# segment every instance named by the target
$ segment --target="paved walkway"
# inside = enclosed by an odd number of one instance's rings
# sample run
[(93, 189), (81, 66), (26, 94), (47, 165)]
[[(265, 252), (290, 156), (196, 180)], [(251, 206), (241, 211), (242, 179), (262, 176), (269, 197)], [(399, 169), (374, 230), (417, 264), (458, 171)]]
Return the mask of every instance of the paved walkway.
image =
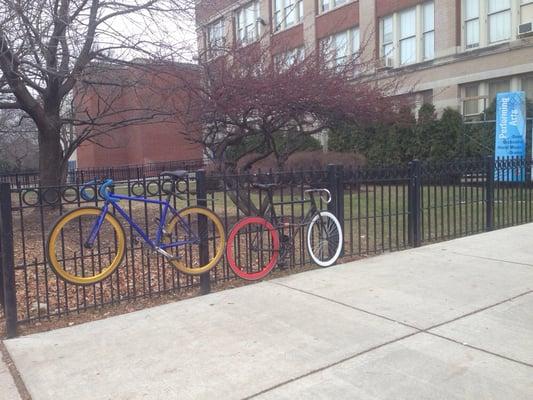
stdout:
[(533, 224), (517, 227), (287, 277), (72, 327), (10, 340), (5, 343), (33, 399), (180, 399), (409, 399), (533, 399)]
[(20, 396), (12, 376), (9, 370), (6, 361), (3, 359), (1, 351), (0, 354), (0, 400), (19, 400)]

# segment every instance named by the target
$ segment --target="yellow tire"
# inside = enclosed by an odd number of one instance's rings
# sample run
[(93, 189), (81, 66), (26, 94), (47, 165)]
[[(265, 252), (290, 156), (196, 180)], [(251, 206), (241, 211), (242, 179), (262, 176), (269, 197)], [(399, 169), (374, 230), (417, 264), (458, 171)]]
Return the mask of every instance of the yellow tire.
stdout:
[[(121, 263), (125, 254), (125, 232), (119, 221), (112, 214), (107, 213), (98, 234), (98, 252), (87, 255), (91, 250), (83, 246), (90, 233), (92, 224), (102, 214), (102, 209), (95, 207), (82, 207), (64, 214), (55, 224), (49, 233), (46, 249), (47, 258), (51, 268), (57, 276), (65, 281), (78, 285), (88, 285), (100, 282), (112, 274)], [(105, 253), (105, 248), (100, 247), (102, 240), (99, 236), (107, 233), (107, 240), (111, 243), (115, 254), (111, 257), (111, 246)], [(73, 255), (66, 255), (66, 251), (73, 251)], [(82, 220), (88, 221), (86, 225), (82, 227)], [(81, 277), (76, 273), (81, 269)], [(58, 251), (62, 255), (58, 258)], [(103, 267), (102, 263), (109, 264)], [(70, 266), (74, 262), (75, 267)], [(84, 260), (87, 267), (84, 267)]]
[(190, 240), (190, 236), (187, 232), (187, 229), (191, 229), (197, 237), (203, 237), (203, 232), (199, 232), (197, 221), (199, 216), (205, 217), (207, 222), (206, 226), (208, 239), (207, 248), (208, 258), (208, 262), (200, 262), (200, 248), (199, 243), (176, 246), (166, 250), (177, 257), (169, 260), (169, 263), (182, 272), (189, 275), (199, 275), (208, 271), (218, 264), (224, 253), (226, 240), (224, 228), (221, 219), (212, 211), (203, 207), (194, 206), (183, 209), (179, 213), (179, 217), (175, 216), (171, 219), (165, 227), (166, 234), (164, 239), (164, 243), (174, 243), (181, 240)]

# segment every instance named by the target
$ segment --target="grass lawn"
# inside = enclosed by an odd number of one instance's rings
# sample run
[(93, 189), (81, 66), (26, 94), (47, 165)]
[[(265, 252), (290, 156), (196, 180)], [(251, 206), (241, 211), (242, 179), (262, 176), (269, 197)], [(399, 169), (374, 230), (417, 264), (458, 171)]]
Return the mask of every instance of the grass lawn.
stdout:
[[(45, 304), (48, 313), (54, 314), (64, 310), (90, 307), (124, 298), (136, 298), (178, 289), (192, 288), (196, 278), (180, 275), (159, 257), (150, 255), (149, 251), (133, 241), (127, 240), (128, 249), (125, 260), (114, 276), (102, 285), (86, 289), (64, 285), (56, 279), (47, 266), (43, 249), (49, 230), (61, 213), (80, 206), (74, 192), (70, 189), (70, 193), (63, 193), (63, 198), (72, 202), (58, 207), (18, 207), (21, 195), (13, 192), (13, 218), (17, 291), (20, 318), (42, 318), (39, 304)], [(379, 253), (409, 247), (408, 228), (408, 189), (406, 185), (363, 185), (358, 187), (346, 187), (344, 194), (344, 261)], [(485, 231), (486, 207), (484, 188), (474, 185), (422, 186), (420, 227), (423, 244)], [(498, 228), (531, 221), (533, 206), (533, 190), (528, 188), (511, 187), (497, 188), (494, 193), (494, 227)], [(147, 205), (141, 202), (121, 201), (120, 206), (132, 216), (139, 225), (154, 237), (160, 210), (158, 205)], [(244, 214), (237, 209), (227, 192), (217, 191), (208, 194), (208, 207), (214, 209), (222, 219), (228, 232)], [(305, 227), (293, 229), (295, 251), (291, 255), (290, 264), (295, 267), (308, 266), (309, 259), (302, 244)], [(277, 215), (293, 216), (297, 220), (306, 214), (310, 204), (298, 202), (276, 206)], [(303, 189), (299, 187), (278, 189), (274, 196), (274, 202), (298, 200), (303, 197)], [(230, 279), (232, 275), (223, 259), (220, 265), (211, 273), (220, 280)], [(25, 199), (27, 203), (38, 202), (37, 192), (28, 191)], [(260, 194), (255, 190), (248, 194), (256, 205), (260, 204)], [(116, 193), (128, 194), (128, 187), (118, 184), (115, 189)], [(187, 205), (187, 201), (177, 200), (175, 205), (178, 209)], [(124, 220), (120, 217), (129, 238), (131, 232)], [(196, 204), (195, 194), (190, 194), (190, 204)], [(194, 193), (194, 184), (188, 188)], [(95, 205), (89, 202), (81, 205)], [(327, 208), (323, 202), (320, 208)]]
[[(344, 233), (346, 254), (365, 255), (400, 249), (408, 247), (408, 222), (409, 218), (408, 191), (407, 185), (363, 185), (359, 187), (346, 187), (344, 197)], [(486, 221), (486, 208), (484, 187), (475, 185), (426, 185), (421, 187), (422, 205), (420, 227), (423, 242), (433, 242), (485, 231)], [(502, 188), (496, 187), (494, 194), (494, 208), (493, 219), (495, 228), (513, 225), (530, 221), (533, 207), (533, 189), (521, 187), (512, 187)], [(228, 231), (244, 214), (234, 203), (228, 194), (222, 191), (208, 192), (207, 206), (213, 209), (222, 219)], [(121, 206), (143, 224), (148, 219), (148, 224), (159, 213), (158, 206), (146, 205), (141, 202), (121, 201)], [(293, 216), (296, 223), (306, 215), (310, 203), (297, 203), (292, 204), (276, 205), (277, 215)], [(305, 198), (302, 187), (288, 187), (277, 190), (274, 195), (274, 202), (278, 203)], [(257, 207), (264, 201), (265, 193), (260, 193), (256, 190), (246, 191), (243, 192)], [(189, 198), (190, 204), (196, 204), (195, 189), (195, 182), (191, 182), (188, 187), (181, 188), (185, 193), (188, 189), (191, 193)], [(128, 195), (127, 185), (116, 184), (115, 193)], [(29, 192), (25, 199), (30, 204), (37, 201), (37, 193)], [(187, 206), (187, 201), (177, 199), (175, 205), (178, 209)], [(142, 196), (141, 186), (129, 191)], [(15, 192), (13, 196), (13, 205), (19, 204), (19, 197)], [(74, 208), (78, 206), (76, 201), (65, 209)], [(327, 208), (325, 202), (319, 201), (320, 208)], [(157, 186), (151, 187), (148, 183), (148, 190), (157, 191)], [(64, 197), (72, 196), (72, 193), (65, 192)]]

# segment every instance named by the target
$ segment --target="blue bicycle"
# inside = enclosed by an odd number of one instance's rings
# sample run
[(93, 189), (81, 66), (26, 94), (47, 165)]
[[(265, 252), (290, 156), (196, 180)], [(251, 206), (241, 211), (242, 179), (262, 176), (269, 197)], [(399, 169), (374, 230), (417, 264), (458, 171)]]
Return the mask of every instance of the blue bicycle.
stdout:
[[(53, 226), (48, 237), (46, 248), (47, 258), (53, 271), (63, 280), (78, 285), (88, 285), (98, 283), (111, 275), (122, 262), (126, 249), (126, 236), (123, 226), (111, 210), (118, 212), (123, 218), (150, 248), (162, 256), (172, 265), (182, 272), (191, 275), (197, 275), (207, 272), (219, 262), (224, 252), (225, 244), (225, 232), (220, 218), (212, 211), (204, 207), (192, 206), (177, 210), (171, 204), (172, 196), (182, 198), (176, 191), (177, 182), (186, 178), (188, 171), (164, 171), (161, 176), (169, 177), (170, 188), (165, 199), (149, 199), (145, 197), (116, 194), (111, 191), (114, 182), (110, 179), (105, 180), (99, 186), (94, 182), (84, 185), (79, 194), (86, 200), (93, 200), (97, 192), (104, 201), (103, 207), (81, 207), (64, 214)], [(123, 200), (153, 204), (159, 206), (160, 211), (154, 239), (150, 238), (149, 231), (144, 231), (118, 203)], [(210, 240), (209, 245), (199, 246), (205, 240)], [(87, 192), (93, 187), (96, 193), (92, 195)]]

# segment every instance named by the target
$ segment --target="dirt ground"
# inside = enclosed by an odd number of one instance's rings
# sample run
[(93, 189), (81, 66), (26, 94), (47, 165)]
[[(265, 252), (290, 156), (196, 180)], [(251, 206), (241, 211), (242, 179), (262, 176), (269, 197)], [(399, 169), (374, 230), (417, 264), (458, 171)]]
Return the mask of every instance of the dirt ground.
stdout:
[[(87, 322), (106, 318), (168, 303), (182, 300), (200, 295), (200, 290), (198, 286), (193, 288), (183, 289), (178, 292), (173, 292), (153, 295), (153, 297), (144, 297), (133, 300), (126, 300), (118, 304), (106, 305), (78, 312), (73, 312), (68, 314), (46, 318), (38, 321), (19, 324), (18, 329), (18, 334), (23, 335), (76, 325)], [(211, 292), (214, 292), (257, 283), (235, 278), (227, 281), (211, 285)], [(320, 267), (312, 265), (307, 265), (303, 267), (280, 270), (276, 269), (271, 272), (265, 280), (274, 279), (291, 274), (304, 272), (315, 269)], [(5, 321), (2, 314), (0, 314), (0, 338), (5, 338)]]

